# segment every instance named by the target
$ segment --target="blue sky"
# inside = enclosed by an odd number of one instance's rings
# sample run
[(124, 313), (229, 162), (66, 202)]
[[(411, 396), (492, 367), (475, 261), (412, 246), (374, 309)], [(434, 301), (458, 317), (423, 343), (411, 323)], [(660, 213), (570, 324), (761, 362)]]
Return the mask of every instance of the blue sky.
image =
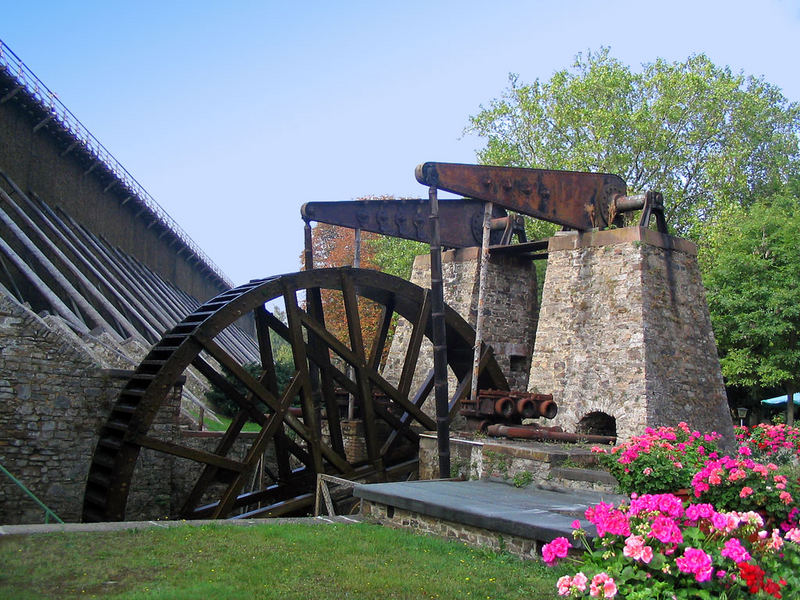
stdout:
[(800, 101), (800, 4), (799, 0), (641, 2), (609, 0), (446, 2), (222, 2), (56, 2), (5, 0), (1, 13), (0, 36), (236, 283), (298, 269), (303, 237), (299, 209), (305, 201), (350, 200), (367, 194), (424, 197), (427, 191), (414, 181), (413, 167), (424, 161), (473, 162), (480, 140), (462, 134), (470, 116), (503, 92), (510, 72), (518, 73), (522, 81), (546, 80), (556, 71), (569, 66), (577, 53), (609, 45), (614, 56), (635, 68), (659, 58), (682, 60), (693, 53), (705, 53), (718, 65), (767, 79), (793, 101)]

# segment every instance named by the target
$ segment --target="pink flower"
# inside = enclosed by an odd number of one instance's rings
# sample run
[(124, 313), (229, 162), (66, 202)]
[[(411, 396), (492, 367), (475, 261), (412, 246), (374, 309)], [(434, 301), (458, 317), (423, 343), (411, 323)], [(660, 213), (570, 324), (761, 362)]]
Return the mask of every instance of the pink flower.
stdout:
[(724, 513), (714, 513), (711, 517), (712, 524), (715, 529), (720, 530), (727, 530), (729, 523), (727, 515)]
[(571, 590), (572, 584), (572, 578), (568, 574), (558, 579), (557, 584), (558, 594), (564, 596), (569, 595)]
[(786, 504), (788, 505), (788, 504), (792, 503), (793, 499), (790, 493), (786, 492), (787, 491), (782, 491), (779, 495), (780, 500)]
[(576, 519), (571, 523), (571, 527), (574, 529), (581, 529), (581, 525), (579, 520), (577, 519)]
[(706, 503), (700, 504), (691, 504), (687, 507), (685, 512), (687, 520), (695, 522), (703, 518), (711, 518), (716, 512), (713, 505)]
[(740, 454), (745, 456), (749, 456), (753, 455), (751, 450), (748, 446), (744, 445), (743, 445), (739, 447), (738, 452)]
[(613, 578), (609, 577), (604, 571), (592, 577), (590, 588), (590, 597), (600, 597), (601, 593), (603, 598), (613, 598), (617, 592), (617, 588)]
[(721, 552), (722, 556), (729, 558), (734, 562), (737, 563), (750, 560), (751, 556), (741, 544), (741, 542), (736, 538), (730, 538), (725, 542), (724, 547)]
[(694, 574), (696, 581), (701, 582), (710, 580), (713, 571), (711, 558), (707, 553), (700, 549), (687, 547), (683, 555), (676, 559), (676, 564), (681, 572)]
[(554, 565), (558, 558), (562, 558), (566, 557), (571, 545), (568, 539), (564, 537), (560, 537), (555, 539), (551, 542), (543, 546), (542, 551), (542, 556), (545, 563), (549, 565)]
[(607, 533), (626, 536), (630, 535), (630, 528), (627, 515), (610, 504), (602, 502), (595, 506), (587, 509), (585, 515), (590, 522), (596, 526), (598, 536), (602, 537)]
[(744, 486), (741, 490), (739, 494), (740, 499), (741, 498), (745, 498), (749, 496), (754, 493), (753, 489), (747, 486)]
[(623, 550), (624, 556), (636, 560), (641, 556), (642, 548), (644, 545), (644, 540), (642, 536), (636, 535), (630, 535), (625, 541), (625, 546)]
[(578, 590), (582, 592), (586, 590), (588, 582), (587, 576), (582, 572), (578, 572), (572, 579), (572, 586)]
[(670, 518), (659, 514), (653, 522), (651, 526), (651, 534), (660, 541), (665, 544), (674, 543), (681, 543), (683, 540), (682, 534), (677, 524)]
[(736, 481), (745, 478), (747, 475), (745, 471), (738, 468), (734, 468), (731, 472), (728, 477), (729, 481)]
[(774, 550), (779, 550), (783, 545), (783, 540), (780, 536), (780, 533), (778, 529), (773, 529), (769, 539), (766, 546)]

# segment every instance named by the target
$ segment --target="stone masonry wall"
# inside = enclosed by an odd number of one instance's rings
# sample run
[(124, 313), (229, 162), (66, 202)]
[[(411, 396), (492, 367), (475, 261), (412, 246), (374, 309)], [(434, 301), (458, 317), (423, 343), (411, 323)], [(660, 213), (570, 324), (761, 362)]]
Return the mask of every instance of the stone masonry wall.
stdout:
[[(513, 257), (491, 257), (488, 265), (484, 309), (484, 341), (493, 347), (498, 362), (513, 389), (526, 390), (530, 362), (536, 330), (536, 279), (535, 270), (530, 260)], [(478, 247), (443, 252), (444, 301), (474, 327), (477, 316), (478, 292)], [(398, 324), (383, 374), (388, 381), (396, 384), (399, 380), (406, 351), (412, 331), (411, 325), (402, 318)], [(412, 388), (416, 390), (433, 365), (432, 346), (426, 338), (422, 345)], [(415, 258), (410, 282), (430, 288), (430, 255), (422, 255)], [(451, 373), (449, 388), (451, 393), (455, 388), (456, 382)], [(432, 414), (432, 399), (423, 408)]]
[(523, 559), (530, 560), (538, 559), (541, 552), (540, 543), (536, 540), (506, 534), (502, 534), (485, 529), (432, 517), (419, 513), (392, 507), (379, 503), (362, 501), (361, 514), (369, 521), (373, 521), (389, 527), (408, 529), (423, 535), (433, 535), (447, 539), (456, 540), (477, 548), (490, 549), (497, 552), (508, 552)]
[[(115, 378), (86, 351), (75, 345), (74, 340), (7, 296), (0, 294), (0, 463), (65, 521), (79, 521), (85, 481), (98, 430), (124, 382)], [(0, 475), (0, 523), (43, 522), (44, 512), (4, 475)]]
[(642, 432), (645, 426), (673, 425), (683, 420), (699, 430), (715, 430), (732, 440), (732, 425), (693, 243), (638, 227), (583, 234), (571, 233), (551, 238), (536, 344), (530, 374), (529, 392), (552, 393), (560, 409), (554, 422), (568, 431), (578, 431), (585, 416), (601, 412), (616, 419), (616, 431), (621, 440)]
[[(0, 463), (64, 521), (80, 521), (86, 478), (99, 431), (127, 378), (129, 371), (146, 352), (146, 347), (131, 339), (116, 346), (106, 335), (85, 338), (75, 334), (56, 316), (39, 317), (8, 295), (0, 293)], [(134, 474), (126, 514), (128, 520), (144, 520), (174, 517), (201, 468), (197, 463), (145, 449), (140, 454)], [(181, 445), (213, 451), (222, 433), (182, 431), (178, 426), (182, 390), (178, 385), (157, 414), (149, 434)], [(44, 521), (44, 511), (5, 475), (0, 472), (0, 524), (39, 523)], [(256, 434), (243, 434), (229, 453), (230, 458), (242, 460)], [(275, 470), (271, 447), (266, 456), (268, 466)]]

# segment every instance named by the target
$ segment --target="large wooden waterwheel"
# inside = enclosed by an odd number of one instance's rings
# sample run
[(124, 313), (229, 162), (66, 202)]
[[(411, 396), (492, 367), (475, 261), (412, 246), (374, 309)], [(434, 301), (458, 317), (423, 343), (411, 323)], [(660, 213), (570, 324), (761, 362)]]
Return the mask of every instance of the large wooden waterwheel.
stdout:
[[(401, 477), (416, 468), (418, 431), (435, 429), (435, 422), (420, 408), (432, 390), (432, 373), (412, 390), (422, 337), (431, 337), (429, 291), (403, 280), (376, 271), (345, 268), (312, 270), (255, 281), (230, 290), (204, 304), (165, 335), (149, 352), (121, 393), (99, 437), (92, 460), (84, 498), (83, 521), (123, 520), (140, 449), (147, 449), (200, 464), (199, 476), (181, 501), (180, 518), (212, 518), (270, 516), (304, 513), (312, 504), (316, 474), (325, 473), (356, 480), (387, 480)], [(220, 388), (238, 405), (238, 412), (212, 452), (164, 439), (153, 425), (154, 417), (183, 373), (191, 365)], [(447, 361), (459, 382), (450, 402), (451, 416), (464, 389), (468, 389), (472, 370), (474, 331), (457, 313), (446, 308)], [(261, 360), (261, 374), (254, 377), (216, 340), (224, 330), (250, 311), (254, 316)], [(401, 315), (414, 326), (397, 386), (388, 383), (378, 370), (394, 315)], [(343, 392), (351, 397), (363, 423), (364, 459), (348, 459), (344, 446), (340, 402)], [(326, 329), (319, 298), (323, 290), (334, 290), (344, 306), (349, 343), (343, 343)], [(278, 389), (270, 332), (274, 332), (291, 344), (295, 373), (284, 389)], [(367, 349), (362, 333), (358, 305), (362, 297), (382, 309), (377, 333)], [(484, 353), (479, 385), (483, 388), (507, 388), (504, 378), (489, 352)], [(252, 478), (253, 471), (271, 444), (276, 463), (265, 478)], [(288, 323), (284, 324), (268, 310), (268, 303), (283, 300)], [(248, 421), (260, 425), (259, 434), (245, 438), (241, 431)], [(243, 460), (229, 456), (235, 443), (248, 446)], [(248, 390), (243, 394), (222, 373), (221, 365)]]

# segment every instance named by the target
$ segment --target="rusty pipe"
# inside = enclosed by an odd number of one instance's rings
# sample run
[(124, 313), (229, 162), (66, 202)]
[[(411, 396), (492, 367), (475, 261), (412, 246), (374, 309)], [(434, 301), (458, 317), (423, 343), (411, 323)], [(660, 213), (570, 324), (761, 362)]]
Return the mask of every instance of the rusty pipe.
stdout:
[(547, 419), (552, 419), (556, 416), (558, 411), (558, 407), (554, 400), (544, 400), (538, 404), (538, 415)]
[(663, 208), (663, 198), (661, 194), (653, 191), (648, 191), (643, 193), (628, 196), (618, 195), (613, 198), (612, 203), (616, 212), (620, 213), (625, 212), (629, 212), (643, 209), (649, 203), (656, 208)]
[(539, 416), (540, 412), (538, 406), (529, 398), (522, 398), (517, 401), (516, 406), (517, 413), (523, 418), (534, 418)]
[(529, 426), (519, 426), (491, 425), (487, 427), (487, 434), (496, 437), (518, 438), (545, 441), (551, 440), (556, 441), (575, 442), (614, 443), (617, 437), (591, 434), (574, 433)]
[(494, 408), (495, 413), (500, 416), (507, 418), (511, 417), (514, 413), (515, 408), (514, 403), (512, 399), (508, 397), (503, 397), (498, 399), (495, 403)]

